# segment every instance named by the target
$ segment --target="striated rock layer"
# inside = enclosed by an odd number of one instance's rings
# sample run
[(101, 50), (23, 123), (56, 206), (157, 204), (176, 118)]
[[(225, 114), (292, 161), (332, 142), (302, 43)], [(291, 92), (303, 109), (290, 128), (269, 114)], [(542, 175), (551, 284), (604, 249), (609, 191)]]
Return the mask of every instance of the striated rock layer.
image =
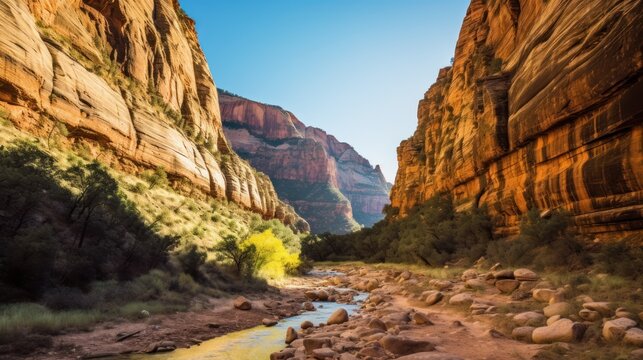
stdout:
[(418, 128), (412, 137), (402, 142), (398, 149), (399, 168), (391, 197), (392, 205), (404, 216), (411, 208), (438, 193), (451, 193), (460, 209), (487, 205), (498, 235), (516, 234), (520, 216), (533, 206), (542, 209), (564, 209), (570, 212), (581, 231), (592, 234), (634, 234), (643, 229), (643, 91), (642, 70), (643, 4), (637, 0), (555, 0), (543, 1), (501, 0), (472, 0), (465, 17), (455, 51), (453, 66), (441, 70), (437, 80), (426, 93), (418, 107)]
[(292, 113), (276, 106), (262, 104), (223, 92), (220, 96), (221, 111), (225, 133), (235, 151), (271, 178), (280, 197), (294, 206), (295, 210), (309, 222), (314, 232), (344, 233), (357, 229), (359, 224), (369, 226), (382, 219), (382, 209), (388, 202), (389, 187), (378, 166), (374, 167), (348, 144), (340, 142), (334, 137), (319, 129), (306, 126)]
[(225, 198), (270, 218), (276, 218), (306, 231), (309, 226), (290, 207), (279, 200), (269, 179), (256, 171), (231, 150), (223, 134), (216, 86), (198, 42), (193, 21), (184, 14), (176, 0), (2, 0), (0, 6), (0, 105), (9, 111), (11, 119), (18, 127), (44, 136), (51, 133), (60, 122), (68, 128), (70, 141), (77, 144), (97, 144), (115, 154), (100, 159), (115, 159), (113, 166), (127, 166), (138, 172), (139, 168), (161, 166), (176, 179), (186, 179), (195, 187), (216, 197)]

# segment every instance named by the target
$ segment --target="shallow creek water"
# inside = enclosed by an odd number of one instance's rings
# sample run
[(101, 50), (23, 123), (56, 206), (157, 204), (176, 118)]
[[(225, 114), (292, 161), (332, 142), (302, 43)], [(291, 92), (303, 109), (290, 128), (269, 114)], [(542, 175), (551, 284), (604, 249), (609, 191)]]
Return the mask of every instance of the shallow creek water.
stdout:
[(359, 308), (359, 304), (369, 295), (365, 293), (358, 293), (354, 298), (355, 304), (341, 304), (326, 302), (313, 302), (317, 310), (303, 313), (299, 315), (283, 319), (275, 326), (271, 327), (259, 326), (227, 334), (204, 342), (199, 345), (186, 349), (178, 349), (170, 353), (152, 354), (137, 354), (126, 358), (132, 360), (256, 360), (269, 359), (270, 354), (285, 347), (284, 341), (287, 328), (291, 327), (298, 329), (300, 324), (307, 320), (315, 324), (325, 322), (332, 313), (339, 308), (345, 308), (350, 315), (355, 313)]

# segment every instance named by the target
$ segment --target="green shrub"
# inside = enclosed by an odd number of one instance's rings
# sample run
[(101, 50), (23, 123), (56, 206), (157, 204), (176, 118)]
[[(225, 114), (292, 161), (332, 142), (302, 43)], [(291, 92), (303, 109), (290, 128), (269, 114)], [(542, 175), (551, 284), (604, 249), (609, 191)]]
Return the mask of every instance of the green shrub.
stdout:
[(205, 263), (207, 257), (207, 253), (194, 244), (190, 244), (189, 246), (179, 253), (177, 254), (177, 258), (180, 264), (183, 271), (188, 274), (194, 279), (200, 279), (201, 277), (200, 267)]
[(149, 189), (152, 189), (158, 186), (161, 187), (167, 186), (169, 182), (167, 175), (163, 167), (156, 167), (153, 171), (147, 170), (142, 173), (142, 177), (149, 183)]

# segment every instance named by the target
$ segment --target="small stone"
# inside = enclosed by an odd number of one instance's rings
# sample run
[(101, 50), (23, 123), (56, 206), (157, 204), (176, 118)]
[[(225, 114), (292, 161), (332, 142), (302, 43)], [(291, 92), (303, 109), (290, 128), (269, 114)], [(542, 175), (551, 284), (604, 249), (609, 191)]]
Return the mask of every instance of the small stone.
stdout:
[(435, 304), (439, 302), (443, 299), (444, 296), (442, 292), (438, 291), (433, 291), (432, 293), (428, 294), (425, 298), (425, 303), (430, 306)]
[(234, 301), (234, 307), (239, 310), (243, 310), (245, 311), (249, 310), (253, 307), (252, 306), (249, 300), (246, 298), (242, 296), (238, 296)]
[(305, 349), (306, 354), (312, 354), (314, 349), (319, 349), (323, 347), (329, 347), (331, 346), (331, 342), (330, 338), (325, 337), (323, 338), (307, 338), (303, 339), (303, 345)]
[(301, 329), (306, 329), (314, 327), (314, 325), (311, 321), (305, 320), (307, 321), (303, 321), (300, 325)]
[(498, 280), (507, 279), (514, 279), (514, 272), (511, 270), (506, 269), (504, 270), (500, 270), (493, 273), (493, 277)]
[(548, 306), (543, 309), (544, 314), (547, 318), (555, 315), (559, 315), (562, 317), (568, 316), (574, 313), (574, 307), (570, 304), (566, 302), (559, 302)]
[(466, 281), (465, 286), (466, 287), (472, 289), (478, 290), (483, 289), (487, 286), (486, 285), (485, 281), (481, 280), (476, 278), (477, 279), (470, 279)]
[(477, 278), (478, 277), (478, 273), (476, 269), (469, 269), (464, 271), (461, 277), (461, 280), (464, 281), (471, 279)]
[(411, 317), (412, 322), (417, 325), (433, 325), (433, 324), (428, 317), (424, 314), (419, 312), (415, 312)]
[(298, 338), (297, 332), (296, 332), (294, 328), (290, 327), (287, 330), (286, 334), (285, 343), (288, 344), (292, 343), (292, 342)]
[(449, 304), (454, 305), (468, 305), (472, 303), (473, 302), (473, 298), (472, 294), (468, 293), (462, 293), (452, 296), (449, 300)]
[(316, 309), (313, 303), (309, 301), (305, 301), (302, 306), (304, 310), (309, 311), (315, 311)]
[(264, 326), (269, 327), (277, 325), (278, 321), (276, 319), (264, 318), (262, 321), (262, 323)]
[(516, 340), (525, 342), (530, 343), (532, 342), (532, 334), (535, 329), (534, 327), (530, 326), (521, 326), (523, 327), (518, 327), (513, 329), (512, 332), (512, 338)]
[(379, 329), (385, 331), (387, 330), (387, 328), (384, 322), (379, 319), (375, 318), (374, 318), (370, 320), (368, 324), (368, 328), (373, 329)]
[(587, 321), (594, 322), (602, 319), (602, 317), (600, 313), (596, 311), (586, 309), (582, 309), (579, 313), (580, 318)]

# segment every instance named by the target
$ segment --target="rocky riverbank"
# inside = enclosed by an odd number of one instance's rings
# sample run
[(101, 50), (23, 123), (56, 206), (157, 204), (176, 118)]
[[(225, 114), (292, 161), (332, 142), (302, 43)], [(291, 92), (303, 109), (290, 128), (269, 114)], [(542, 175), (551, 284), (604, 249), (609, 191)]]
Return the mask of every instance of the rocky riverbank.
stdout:
[[(334, 313), (325, 324), (302, 323), (299, 329), (287, 329), (285, 350), (271, 354), (271, 360), (292, 359), (338, 359), (342, 360), (365, 359), (443, 360), (476, 359), (606, 359), (615, 354), (631, 359), (643, 359), (643, 330), (639, 327), (643, 320), (640, 303), (628, 303), (626, 307), (578, 292), (588, 287), (576, 284), (569, 284), (559, 287), (529, 269), (504, 269), (498, 264), (489, 269), (475, 268), (466, 270), (456, 276), (437, 277), (403, 270), (389, 269), (334, 267), (346, 275), (327, 277), (324, 286), (348, 287), (371, 293), (358, 314), (349, 318), (341, 309)], [(307, 292), (308, 298), (315, 298), (316, 292)]]

